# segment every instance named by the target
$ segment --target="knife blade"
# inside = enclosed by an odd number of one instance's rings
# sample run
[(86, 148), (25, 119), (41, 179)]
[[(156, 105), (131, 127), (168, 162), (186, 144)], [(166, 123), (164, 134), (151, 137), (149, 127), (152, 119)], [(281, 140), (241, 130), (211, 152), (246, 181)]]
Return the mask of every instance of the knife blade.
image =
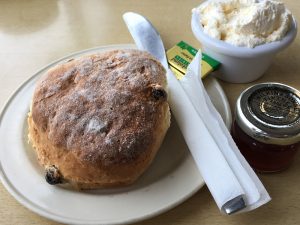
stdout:
[(123, 14), (123, 18), (135, 42), (138, 48), (139, 49), (147, 51), (160, 61), (165, 68), (166, 70), (168, 67), (168, 65), (166, 57), (165, 52), (164, 46), (161, 38), (159, 34), (149, 20), (139, 14), (131, 12), (125, 12), (127, 13)]

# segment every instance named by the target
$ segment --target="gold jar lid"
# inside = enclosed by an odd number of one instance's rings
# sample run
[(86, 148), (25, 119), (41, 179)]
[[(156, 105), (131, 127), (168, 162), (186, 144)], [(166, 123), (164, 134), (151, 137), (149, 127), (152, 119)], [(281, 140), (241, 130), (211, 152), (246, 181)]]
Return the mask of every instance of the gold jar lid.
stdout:
[(237, 101), (236, 108), (236, 121), (240, 128), (247, 134), (258, 141), (269, 144), (284, 145), (288, 145), (296, 143), (300, 141), (300, 92), (292, 87), (278, 83), (262, 83), (250, 87), (241, 93)]

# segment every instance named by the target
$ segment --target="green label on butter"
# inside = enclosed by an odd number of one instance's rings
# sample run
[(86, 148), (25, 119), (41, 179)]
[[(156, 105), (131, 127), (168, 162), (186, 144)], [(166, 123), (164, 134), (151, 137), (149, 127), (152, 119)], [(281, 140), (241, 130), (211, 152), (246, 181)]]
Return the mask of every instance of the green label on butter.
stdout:
[[(167, 58), (169, 63), (172, 68), (176, 70), (177, 74), (180, 73), (180, 75), (176, 76), (179, 79), (183, 78), (182, 77), (186, 72), (188, 66), (196, 54), (197, 54), (197, 50), (183, 41), (180, 41), (178, 44), (167, 51)], [(220, 63), (204, 53), (202, 53), (202, 59), (201, 63), (202, 67), (201, 76), (202, 78), (212, 71), (215, 70), (219, 67)]]
[(177, 46), (184, 50), (185, 48), (191, 55), (195, 56), (197, 54), (197, 50), (191, 46), (186, 43), (182, 41), (178, 43)]

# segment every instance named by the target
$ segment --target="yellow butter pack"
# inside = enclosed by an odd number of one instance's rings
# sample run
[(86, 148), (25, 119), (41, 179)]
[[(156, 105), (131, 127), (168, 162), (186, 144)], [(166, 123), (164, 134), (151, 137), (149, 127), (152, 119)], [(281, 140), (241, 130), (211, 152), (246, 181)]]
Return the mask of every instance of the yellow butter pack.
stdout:
[[(180, 80), (185, 74), (188, 66), (196, 54), (197, 50), (188, 44), (183, 41), (181, 41), (173, 47), (167, 51), (167, 57), (170, 68), (178, 79)], [(204, 53), (202, 53), (201, 68), (201, 78), (203, 79), (206, 75), (215, 70), (220, 66), (220, 63), (214, 59)]]

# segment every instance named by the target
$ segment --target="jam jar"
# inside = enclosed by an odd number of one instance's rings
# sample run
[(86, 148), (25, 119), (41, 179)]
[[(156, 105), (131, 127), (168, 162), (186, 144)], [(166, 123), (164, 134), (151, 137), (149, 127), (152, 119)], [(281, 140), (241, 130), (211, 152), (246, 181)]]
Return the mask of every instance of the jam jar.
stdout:
[(251, 166), (258, 172), (277, 172), (286, 169), (292, 162), (297, 150), (300, 146), (300, 92), (292, 87), (278, 83), (262, 83), (253, 86), (242, 92), (237, 101), (234, 121), (231, 132), (233, 138), (241, 152)]

